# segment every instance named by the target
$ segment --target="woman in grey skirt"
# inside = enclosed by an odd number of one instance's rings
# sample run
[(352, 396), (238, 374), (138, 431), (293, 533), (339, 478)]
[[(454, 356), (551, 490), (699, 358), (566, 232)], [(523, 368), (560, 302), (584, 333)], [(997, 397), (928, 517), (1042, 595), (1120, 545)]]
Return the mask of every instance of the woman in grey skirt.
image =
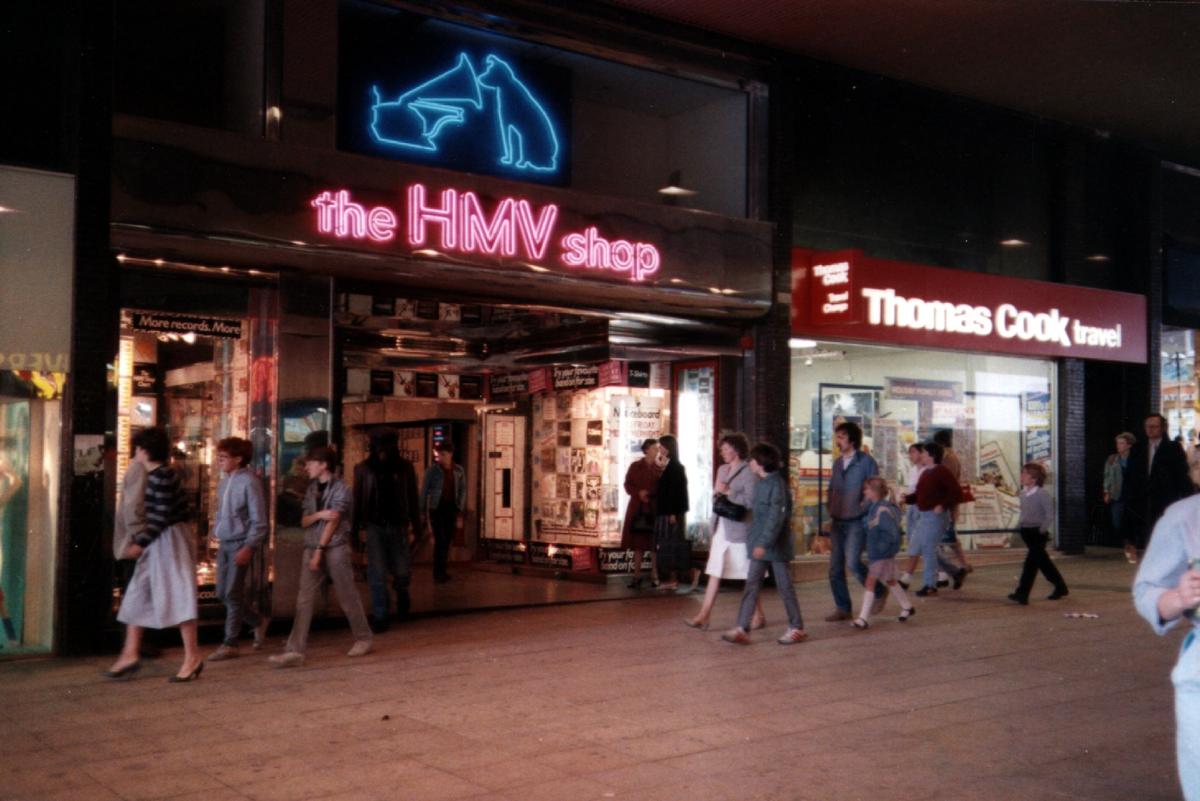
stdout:
[(137, 560), (133, 575), (124, 593), (117, 619), (127, 625), (124, 646), (117, 660), (105, 674), (109, 678), (125, 678), (140, 668), (139, 653), (144, 628), (161, 629), (179, 625), (185, 650), (183, 663), (176, 674), (168, 678), (168, 682), (187, 682), (200, 677), (204, 662), (198, 647), (197, 599), (193, 540), (186, 525), (187, 505), (177, 473), (167, 463), (170, 445), (166, 433), (159, 428), (141, 430), (133, 439), (135, 458), (147, 471), (145, 498), (145, 527), (125, 550), (125, 558)]

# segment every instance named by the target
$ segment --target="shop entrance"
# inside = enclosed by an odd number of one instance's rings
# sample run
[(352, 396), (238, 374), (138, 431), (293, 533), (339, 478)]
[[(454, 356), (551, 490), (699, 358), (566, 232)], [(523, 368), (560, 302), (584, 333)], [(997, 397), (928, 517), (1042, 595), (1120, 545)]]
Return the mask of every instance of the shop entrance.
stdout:
[[(622, 530), (628, 498), (623, 482), (630, 465), (642, 458), (642, 440), (676, 432), (688, 473), (692, 508), (688, 532), (700, 550), (706, 545), (716, 435), (718, 359), (679, 358), (721, 353), (739, 338), (726, 330), (671, 318), (672, 332), (661, 321), (632, 320), (621, 315), (527, 306), (449, 303), (439, 300), (399, 299), (380, 287), (343, 287), (335, 295), (335, 385), (339, 387), (343, 474), (351, 481), (355, 465), (366, 458), (369, 432), (382, 426), (398, 431), (404, 455), (412, 461), (420, 479), (433, 462), (432, 444), (441, 436), (450, 436), (467, 481), (467, 501), (450, 556), (452, 575), (483, 572), (546, 579), (574, 577), (605, 585), (607, 575), (626, 572), (635, 556), (622, 550)], [(426, 543), (414, 554), (414, 608), (420, 608), (430, 573), (431, 547)], [(442, 595), (466, 592), (463, 581), (435, 587), (427, 601), (438, 608)], [(540, 589), (532, 602), (551, 599)]]

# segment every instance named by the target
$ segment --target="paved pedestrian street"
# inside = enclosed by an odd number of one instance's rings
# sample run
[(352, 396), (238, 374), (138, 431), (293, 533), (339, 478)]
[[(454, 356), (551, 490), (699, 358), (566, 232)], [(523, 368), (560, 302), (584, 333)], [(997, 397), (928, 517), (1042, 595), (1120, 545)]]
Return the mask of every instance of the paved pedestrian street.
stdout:
[(167, 685), (182, 650), (170, 649), (129, 682), (102, 679), (110, 657), (0, 663), (0, 800), (17, 801), (147, 799), (372, 801), (378, 799), (517, 801), (732, 799), (1050, 801), (1060, 799), (1143, 801), (1179, 798), (1174, 766), (1172, 695), (1168, 675), (1180, 636), (1156, 637), (1133, 611), (1129, 589), (1134, 569), (1113, 553), (1058, 561), (1072, 589), (1063, 602), (1042, 601), (1051, 588), (1039, 581), (1029, 608), (1006, 601), (1020, 566), (1015, 564), (979, 566), (962, 591), (917, 601), (917, 617), (901, 625), (893, 601), (866, 633), (821, 620), (832, 608), (824, 581), (797, 585), (810, 641), (785, 648), (774, 643), (785, 624), (773, 588), (765, 596), (768, 625), (748, 648), (720, 642), (720, 628), (733, 622), (737, 594), (722, 593), (710, 632), (694, 631), (681, 622), (698, 607), (700, 595), (659, 596), (417, 619), (377, 637), (375, 652), (361, 659), (348, 659), (349, 632), (338, 628), (315, 632), (306, 666), (273, 671), (264, 658), (282, 647), (283, 632), (273, 632), (268, 651), (208, 665), (197, 683)]

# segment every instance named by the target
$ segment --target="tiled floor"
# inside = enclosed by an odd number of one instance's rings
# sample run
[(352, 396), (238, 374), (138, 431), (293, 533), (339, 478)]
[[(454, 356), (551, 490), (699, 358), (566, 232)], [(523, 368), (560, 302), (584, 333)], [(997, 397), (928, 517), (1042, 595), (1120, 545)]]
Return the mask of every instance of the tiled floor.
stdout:
[[(349, 632), (335, 629), (316, 633), (306, 667), (270, 670), (262, 653), (210, 665), (197, 683), (171, 686), (162, 680), (177, 667), (178, 649), (147, 665), (132, 682), (109, 682), (100, 677), (108, 657), (0, 663), (0, 800), (261, 799), (415, 800), (750, 799), (834, 801), (875, 798), (1004, 801), (1075, 799), (1151, 801), (1180, 798), (1174, 774), (1172, 699), (1168, 676), (1178, 637), (1158, 638), (1133, 614), (1128, 591), (1133, 569), (1118, 558), (1075, 558), (1060, 563), (1074, 590), (1067, 600), (1017, 607), (1003, 599), (1015, 581), (1015, 565), (980, 566), (962, 591), (920, 601), (916, 619), (900, 625), (891, 607), (866, 633), (819, 620), (831, 607), (822, 581), (798, 586), (811, 640), (794, 648), (774, 645), (783, 613), (773, 593), (766, 601), (770, 627), (748, 648), (719, 642), (719, 627), (732, 621), (736, 595), (722, 594), (710, 633), (687, 629), (680, 621), (699, 604), (699, 596), (656, 597), (422, 618), (378, 636), (374, 654), (348, 659)], [(518, 592), (580, 592), (598, 588), (559, 582)], [(491, 583), (471, 572), (453, 592)], [(1097, 612), (1099, 620), (1065, 618), (1078, 611)]]

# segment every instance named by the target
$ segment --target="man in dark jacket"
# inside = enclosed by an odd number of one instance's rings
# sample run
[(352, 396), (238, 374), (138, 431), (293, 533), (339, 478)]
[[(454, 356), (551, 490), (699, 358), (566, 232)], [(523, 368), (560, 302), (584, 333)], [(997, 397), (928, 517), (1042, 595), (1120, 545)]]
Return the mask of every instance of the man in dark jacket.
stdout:
[(1168, 506), (1180, 499), (1192, 494), (1193, 488), (1188, 475), (1187, 457), (1181, 445), (1166, 436), (1166, 419), (1157, 413), (1144, 418), (1145, 440), (1136, 443), (1131, 449), (1124, 478), (1122, 497), (1126, 504), (1122, 525), (1125, 543), (1140, 552), (1145, 550), (1153, 527)]
[(410, 548), (419, 512), (415, 472), (411, 463), (399, 454), (397, 431), (382, 430), (371, 433), (368, 458), (354, 468), (353, 532), (357, 542), (359, 528), (365, 528), (368, 563), (368, 580), (372, 603), (372, 624), (376, 632), (387, 629), (389, 617), (389, 598), (386, 578), (391, 575), (397, 598), (397, 616), (402, 617), (408, 613), (410, 605), (409, 587), (411, 575)]

